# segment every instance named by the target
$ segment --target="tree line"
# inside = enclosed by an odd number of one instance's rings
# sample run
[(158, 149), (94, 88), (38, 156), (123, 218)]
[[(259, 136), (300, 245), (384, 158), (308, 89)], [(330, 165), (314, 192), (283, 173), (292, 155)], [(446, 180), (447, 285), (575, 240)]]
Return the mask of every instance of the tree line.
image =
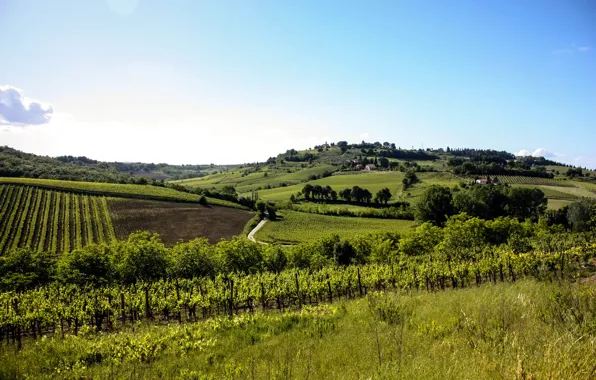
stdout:
[[(389, 188), (384, 188), (378, 191), (374, 196), (369, 190), (358, 186), (354, 186), (351, 188), (346, 188), (338, 192), (328, 185), (325, 186), (306, 184), (297, 196), (303, 195), (306, 200), (321, 201), (336, 201), (340, 199), (347, 203), (364, 204), (371, 204), (372, 200), (377, 205), (388, 205), (388, 203), (392, 197), (391, 192)], [(293, 200), (297, 200), (295, 196)]]
[(572, 247), (579, 239), (584, 242), (595, 241), (596, 215), (593, 207), (590, 221), (583, 225), (583, 232), (572, 233), (566, 231), (564, 226), (550, 223), (543, 217), (536, 224), (529, 219), (521, 221), (513, 217), (499, 217), (493, 220), (485, 220), (465, 214), (449, 216), (442, 227), (427, 222), (407, 233), (381, 233), (341, 240), (336, 234), (315, 242), (286, 247), (272, 245), (264, 246), (240, 237), (211, 244), (204, 238), (179, 243), (171, 248), (166, 247), (156, 234), (145, 232), (133, 233), (127, 240), (108, 244), (94, 244), (60, 255), (23, 248), (12, 250), (0, 259), (0, 290), (22, 290), (53, 282), (84, 285), (126, 284), (163, 279), (210, 277), (223, 273), (257, 273), (262, 271), (279, 272), (287, 268), (318, 269), (332, 265), (346, 265), (372, 263), (391, 263), (404, 256), (413, 257), (431, 255), (440, 261), (456, 257), (468, 260), (487, 250), (506, 249), (518, 254), (537, 250), (543, 252), (554, 252)]

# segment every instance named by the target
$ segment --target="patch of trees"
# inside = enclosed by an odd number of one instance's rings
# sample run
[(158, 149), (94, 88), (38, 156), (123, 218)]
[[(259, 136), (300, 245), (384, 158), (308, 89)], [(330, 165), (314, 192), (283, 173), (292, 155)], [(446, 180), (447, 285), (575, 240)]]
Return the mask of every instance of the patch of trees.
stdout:
[(550, 225), (564, 225), (567, 229), (580, 232), (585, 231), (596, 230), (596, 199), (590, 198), (580, 198), (580, 199), (558, 210), (548, 210), (546, 213), (547, 220)]
[(418, 179), (414, 171), (411, 170), (407, 170), (405, 174), (403, 180), (402, 178), (403, 189), (406, 190), (411, 186), (418, 181)]
[(383, 157), (400, 159), (409, 160), (434, 161), (439, 158), (435, 155), (423, 150), (413, 150), (391, 149), (383, 150), (378, 153), (378, 155)]
[[(562, 231), (559, 226), (520, 220), (512, 217), (502, 217), (492, 220), (485, 220), (462, 214), (446, 218), (443, 229), (428, 222), (405, 234), (391, 233), (382, 233), (342, 240), (336, 235), (318, 241), (287, 247), (273, 245), (265, 246), (240, 238), (211, 244), (203, 238), (177, 244), (171, 248), (166, 247), (155, 234), (140, 232), (131, 235), (127, 240), (106, 245), (93, 244), (81, 249), (60, 255), (34, 252), (26, 248), (12, 250), (0, 259), (0, 290), (4, 291), (29, 289), (52, 282), (94, 286), (148, 282), (164, 279), (214, 277), (219, 274), (236, 273), (257, 273), (261, 271), (277, 272), (289, 268), (318, 269), (331, 265), (344, 265), (374, 263), (396, 263), (403, 257), (428, 255), (439, 262), (450, 262), (454, 260), (477, 260), (494, 254), (499, 250), (505, 250), (514, 255), (533, 251), (546, 252), (559, 252), (590, 242), (595, 236), (589, 232), (571, 233)], [(596, 223), (588, 228), (596, 229)]]
[[(392, 195), (389, 188), (384, 188), (380, 190), (374, 195), (367, 189), (356, 186), (350, 188), (346, 188), (338, 192), (329, 186), (314, 185), (306, 184), (301, 191), (300, 194), (304, 196), (306, 200), (332, 202), (340, 200), (346, 203), (371, 205), (374, 199), (374, 205), (381, 206), (381, 205), (388, 206)], [(409, 202), (398, 202), (392, 204), (392, 206), (405, 209), (409, 206)]]
[(452, 159), (448, 161), (448, 165), (452, 167), (454, 174), (459, 175), (501, 175), (520, 176), (546, 178), (554, 178), (553, 174), (547, 172), (545, 167), (540, 166), (536, 166), (531, 169), (515, 168), (508, 168), (502, 164), (494, 162), (489, 163), (479, 162), (465, 161), (461, 159)]
[(582, 168), (570, 168), (566, 171), (565, 175), (568, 177), (572, 178), (579, 177), (583, 177), (584, 175)]
[(300, 153), (294, 149), (290, 149), (285, 152), (282, 156), (282, 157), (285, 161), (292, 162), (309, 162), (315, 159), (316, 159), (316, 155), (312, 153)]
[(475, 157), (489, 157), (498, 158), (504, 160), (513, 160), (517, 157), (511, 153), (504, 151), (500, 151), (489, 149), (482, 149), (462, 148), (458, 148), (454, 149), (449, 147), (448, 146), (446, 151), (454, 156), (474, 158)]
[(540, 189), (521, 188), (496, 185), (490, 186), (475, 185), (463, 188), (450, 189), (439, 185), (433, 185), (424, 192), (422, 199), (417, 206), (417, 218), (422, 221), (427, 221), (439, 226), (444, 224), (449, 216), (461, 213), (487, 220), (508, 216), (521, 220), (528, 219), (536, 221), (546, 212), (547, 199)]

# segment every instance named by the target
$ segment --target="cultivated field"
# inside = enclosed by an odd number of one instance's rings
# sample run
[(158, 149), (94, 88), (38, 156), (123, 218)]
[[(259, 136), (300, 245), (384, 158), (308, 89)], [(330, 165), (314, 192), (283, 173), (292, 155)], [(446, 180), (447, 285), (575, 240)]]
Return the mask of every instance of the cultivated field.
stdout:
[(121, 240), (126, 238), (132, 233), (139, 230), (158, 233), (165, 244), (172, 245), (181, 240), (186, 241), (199, 237), (207, 237), (213, 244), (223, 238), (228, 239), (243, 232), (244, 227), (253, 214), (247, 211), (225, 207), (213, 206), (204, 206), (196, 204), (175, 202), (109, 198), (108, 204), (117, 238)]
[(316, 165), (312, 167), (302, 168), (300, 163), (286, 163), (283, 165), (272, 165), (262, 168), (255, 172), (253, 168), (248, 168), (236, 169), (199, 178), (188, 179), (172, 182), (186, 186), (197, 187), (209, 189), (220, 189), (225, 186), (234, 186), (239, 193), (244, 193), (259, 189), (263, 189), (267, 186), (274, 187), (278, 187), (283, 183), (290, 185), (307, 181), (311, 175), (320, 175), (327, 171), (332, 172), (337, 169), (334, 166), (325, 164)]
[(92, 243), (111, 242), (115, 237), (105, 197), (101, 197), (46, 190), (28, 186), (4, 185), (0, 184), (0, 252), (3, 254), (12, 249), (27, 247), (36, 250), (56, 253), (69, 251)]
[(404, 220), (382, 219), (350, 217), (330, 216), (291, 211), (280, 212), (280, 219), (276, 221), (269, 221), (258, 232), (255, 237), (257, 240), (267, 242), (296, 243), (312, 241), (334, 234), (344, 237), (349, 237), (361, 234), (380, 232), (394, 232), (407, 229), (415, 225), (414, 221)]
[(490, 178), (497, 178), (500, 183), (507, 184), (520, 184), (542, 186), (572, 187), (577, 186), (571, 182), (554, 179), (546, 178), (529, 177), (521, 176), (494, 176)]
[[(391, 171), (385, 172), (378, 171), (368, 172), (363, 171), (349, 174), (338, 174), (329, 177), (307, 182), (313, 185), (330, 186), (335, 190), (339, 192), (345, 188), (351, 188), (357, 186), (368, 189), (373, 195), (378, 191), (384, 188), (389, 188), (393, 196), (392, 201), (399, 200), (415, 202), (426, 188), (432, 185), (437, 184), (447, 186), (454, 186), (462, 180), (448, 173), (433, 172), (423, 173), (415, 173), (420, 181), (405, 192), (402, 191), (402, 181), (404, 173)], [(259, 198), (267, 200), (278, 201), (289, 200), (291, 196), (302, 190), (304, 184), (291, 186), (259, 191)]]
[[(168, 188), (148, 185), (119, 184), (92, 182), (68, 181), (45, 179), (23, 178), (13, 178), (1, 177), (0, 184), (10, 184), (35, 186), (53, 190), (88, 193), (89, 194), (133, 198), (177, 201), (190, 202), (198, 202), (200, 198), (199, 195), (183, 192)], [(211, 198), (207, 198), (208, 203), (230, 207), (243, 208), (243, 206), (227, 201)]]

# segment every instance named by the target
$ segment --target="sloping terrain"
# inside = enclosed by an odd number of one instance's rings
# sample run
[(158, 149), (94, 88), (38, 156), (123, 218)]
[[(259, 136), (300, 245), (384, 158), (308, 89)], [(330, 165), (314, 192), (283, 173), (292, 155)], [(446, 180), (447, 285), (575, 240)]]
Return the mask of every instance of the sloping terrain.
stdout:
[(121, 240), (126, 238), (132, 233), (140, 230), (158, 233), (165, 244), (172, 245), (181, 240), (185, 241), (200, 237), (207, 237), (212, 244), (223, 238), (228, 239), (242, 232), (247, 222), (253, 217), (253, 213), (246, 211), (232, 208), (215, 206), (204, 206), (196, 204), (160, 201), (110, 198), (108, 204), (117, 238)]

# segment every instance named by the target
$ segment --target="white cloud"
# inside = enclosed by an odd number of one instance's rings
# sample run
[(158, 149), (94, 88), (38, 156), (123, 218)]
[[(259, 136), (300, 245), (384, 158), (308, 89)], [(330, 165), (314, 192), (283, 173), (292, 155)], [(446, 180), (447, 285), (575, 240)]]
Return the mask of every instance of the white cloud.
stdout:
[(587, 52), (591, 50), (593, 48), (590, 46), (581, 46), (576, 49), (580, 52)]
[(53, 112), (53, 106), (29, 98), (25, 96), (22, 90), (12, 86), (6, 85), (0, 87), (0, 124), (23, 125), (32, 125), (47, 124), (51, 119)]
[(554, 157), (555, 155), (555, 154), (543, 148), (537, 148), (532, 154), (533, 157), (546, 157), (544, 158), (550, 157)]
[(527, 156), (531, 156), (531, 152), (529, 150), (523, 149), (519, 151), (515, 153), (514, 152), (515, 156), (520, 156), (524, 157)]
[(369, 137), (369, 133), (363, 133), (359, 135), (360, 140), (361, 139), (365, 139)]
[(515, 153), (513, 153), (517, 156), (521, 156), (544, 157), (546, 158), (551, 157), (560, 157), (564, 156), (564, 154), (556, 153), (551, 152), (544, 148), (539, 148), (533, 151), (532, 151), (525, 149), (523, 149)]

